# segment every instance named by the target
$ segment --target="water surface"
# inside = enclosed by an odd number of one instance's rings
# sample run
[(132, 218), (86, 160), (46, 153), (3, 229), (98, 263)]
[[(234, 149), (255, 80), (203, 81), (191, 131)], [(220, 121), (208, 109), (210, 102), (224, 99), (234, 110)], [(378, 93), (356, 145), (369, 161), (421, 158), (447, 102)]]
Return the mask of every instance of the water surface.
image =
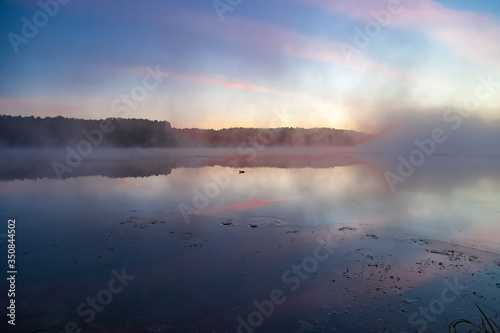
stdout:
[[(23, 329), (62, 332), (69, 321), (88, 332), (250, 332), (346, 332), (413, 331), (420, 328), (436, 331), (446, 328), (444, 316), (476, 318), (475, 301), (495, 318), (500, 307), (500, 207), (500, 159), (489, 156), (434, 156), (392, 191), (383, 173), (397, 166), (397, 158), (388, 155), (346, 154), (321, 151), (306, 154), (299, 150), (269, 151), (254, 157), (231, 152), (198, 151), (185, 156), (177, 150), (121, 151), (113, 155), (108, 151), (83, 161), (70, 177), (58, 180), (48, 166), (51, 160), (65, 157), (59, 153), (39, 155), (9, 152), (9, 163), (3, 162), (0, 201), (2, 219), (15, 218), (17, 223), (18, 277), (18, 325)], [(124, 271), (131, 277), (123, 289), (91, 316), (92, 306), (85, 305), (88, 297), (102, 300), (115, 274)], [(443, 309), (431, 307), (447, 285), (451, 280), (463, 287)], [(255, 303), (264, 304), (275, 290), (282, 291), (281, 303), (273, 305), (272, 314), (259, 316)], [(432, 321), (419, 313), (420, 307), (435, 309)], [(314, 260), (318, 246), (328, 257), (325, 261)], [(322, 246), (326, 241), (330, 244), (331, 254)], [(308, 269), (299, 273), (294, 272), (294, 266)]]

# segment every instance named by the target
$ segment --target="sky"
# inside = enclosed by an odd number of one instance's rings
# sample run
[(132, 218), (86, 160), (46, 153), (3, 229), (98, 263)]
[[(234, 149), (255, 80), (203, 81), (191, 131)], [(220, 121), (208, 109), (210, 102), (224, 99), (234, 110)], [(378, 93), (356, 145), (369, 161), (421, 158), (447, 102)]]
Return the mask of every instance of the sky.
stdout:
[(373, 132), (400, 122), (423, 117), (438, 119), (453, 113), (476, 117), (486, 123), (498, 123), (500, 119), (500, 42), (500, 3), (495, 0), (354, 0), (350, 1), (332, 0), (111, 0), (107, 1), (53, 0), (1, 0), (0, 5), (0, 114), (47, 117), (58, 116), (92, 119), (111, 117), (143, 118), (169, 121), (175, 127), (185, 128), (270, 127), (330, 127)]

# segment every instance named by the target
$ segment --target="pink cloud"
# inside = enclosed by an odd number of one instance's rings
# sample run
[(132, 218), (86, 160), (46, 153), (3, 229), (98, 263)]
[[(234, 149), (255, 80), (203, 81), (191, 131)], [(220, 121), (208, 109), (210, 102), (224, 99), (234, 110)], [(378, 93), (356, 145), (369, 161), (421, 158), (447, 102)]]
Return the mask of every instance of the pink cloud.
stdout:
[(228, 88), (242, 90), (258, 92), (271, 94), (282, 95), (301, 95), (295, 93), (271, 89), (266, 87), (243, 82), (233, 81), (229, 79), (219, 76), (210, 75), (202, 74), (195, 74), (173, 73), (171, 71), (171, 76), (176, 79), (183, 80), (195, 83), (202, 84), (222, 86)]
[[(445, 45), (456, 54), (488, 65), (499, 66), (500, 44), (494, 42), (500, 34), (500, 22), (494, 15), (464, 11), (447, 8), (441, 4), (431, 0), (401, 0), (399, 11), (391, 16), (389, 26), (415, 31), (419, 31), (440, 42)], [(296, 0), (334, 13), (344, 15), (367, 22), (375, 19), (372, 12), (380, 13), (387, 10), (389, 1), (383, 0), (334, 1), (320, 0)]]
[[(305, 95), (292, 92), (283, 91), (249, 83), (234, 80), (221, 76), (209, 74), (197, 74), (176, 72), (169, 70), (163, 69), (161, 71), (168, 72), (168, 77), (175, 80), (180, 80), (198, 84), (220, 86), (232, 89), (243, 90), (263, 93), (287, 96), (300, 96), (305, 97)], [(145, 68), (137, 67), (121, 67), (117, 69), (124, 73), (142, 77), (148, 73)]]
[(348, 59), (341, 49), (338, 41), (300, 33), (286, 28), (282, 26), (245, 19), (234, 16), (227, 18), (223, 26), (213, 24), (213, 19), (201, 13), (178, 14), (176, 19), (181, 23), (200, 28), (205, 32), (216, 36), (220, 38), (243, 46), (258, 52), (273, 53), (292, 58), (322, 62), (349, 69), (366, 72), (380, 76), (385, 76), (399, 80), (408, 80), (438, 87), (442, 84), (432, 79), (423, 76), (410, 70), (397, 68), (371, 59), (362, 53), (357, 53), (354, 59)]

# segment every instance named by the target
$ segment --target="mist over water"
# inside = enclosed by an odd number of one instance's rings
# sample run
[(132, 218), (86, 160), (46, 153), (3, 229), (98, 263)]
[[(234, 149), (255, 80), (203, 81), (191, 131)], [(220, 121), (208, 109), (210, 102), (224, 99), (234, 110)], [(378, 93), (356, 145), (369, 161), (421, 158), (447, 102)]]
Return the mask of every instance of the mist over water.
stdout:
[[(60, 180), (53, 171), (52, 162), (66, 163), (67, 153), (64, 149), (3, 149), (1, 163), (0, 210), (16, 217), (20, 236), (18, 246), (23, 249), (24, 272), (17, 283), (24, 293), (19, 315), (29, 319), (21, 324), (26, 329), (52, 328), (61, 330), (68, 321), (74, 321), (83, 329), (105, 330), (126, 323), (133, 330), (184, 332), (189, 329), (243, 331), (255, 306), (253, 301), (264, 302), (276, 288), (284, 292), (287, 301), (275, 306), (272, 316), (266, 318), (259, 330), (263, 332), (301, 331), (307, 326), (321, 333), (360, 325), (367, 331), (376, 332), (381, 317), (392, 330), (409, 330), (421, 327), (409, 321), (409, 315), (426, 305), (443, 289), (443, 280), (456, 278), (467, 287), (453, 305), (446, 308), (446, 316), (474, 315), (474, 300), (487, 311), (493, 311), (500, 300), (497, 296), (499, 239), (497, 224), (499, 215), (500, 156), (488, 154), (446, 154), (441, 151), (425, 156), (425, 160), (401, 181), (391, 183), (387, 171), (398, 175), (399, 154), (407, 161), (413, 148), (409, 139), (408, 148), (390, 152), (362, 151), (375, 141), (352, 147), (287, 148), (248, 146), (243, 148), (193, 149), (96, 149)], [(121, 267), (136, 278), (105, 310), (89, 323), (75, 310), (88, 296), (96, 294)], [(328, 261), (319, 262), (295, 290), (296, 279), (289, 269), (314, 253), (318, 236), (332, 240), (336, 248)], [(440, 319), (426, 324), (434, 330), (445, 326)], [(40, 302), (50, 296), (53, 305), (46, 311)], [(381, 305), (388, 302), (395, 305), (388, 309)], [(349, 316), (343, 315), (347, 303)]]
[[(439, 331), (446, 328), (446, 318), (476, 317), (476, 303), (496, 320), (500, 319), (500, 296), (500, 232), (498, 228), (500, 200), (500, 132), (497, 125), (451, 113), (444, 117), (421, 118), (400, 122), (374, 133), (340, 132), (333, 130), (252, 129), (248, 138), (242, 129), (219, 132), (192, 130), (177, 133), (175, 146), (157, 146), (153, 137), (139, 136), (146, 147), (134, 147), (138, 141), (131, 136), (123, 147), (122, 133), (134, 132), (133, 126), (115, 134), (118, 146), (102, 144), (105, 134), (74, 135), (68, 145), (10, 146), (0, 148), (0, 209), (3, 219), (16, 218), (17, 247), (22, 249), (22, 273), (16, 282), (24, 301), (17, 306), (18, 317), (27, 318), (18, 326), (25, 330), (63, 331), (68, 326), (91, 331), (198, 332), (314, 332), (351, 331), (354, 326), (367, 332), (424, 330)], [(453, 291), (453, 302), (443, 301), (443, 292)], [(428, 309), (435, 315), (431, 321), (422, 309)], [(123, 289), (115, 289), (114, 281), (121, 281)], [(49, 298), (52, 304), (48, 309), (43, 302)], [(2, 244), (8, 234), (0, 234)], [(435, 303), (444, 305), (436, 311)]]

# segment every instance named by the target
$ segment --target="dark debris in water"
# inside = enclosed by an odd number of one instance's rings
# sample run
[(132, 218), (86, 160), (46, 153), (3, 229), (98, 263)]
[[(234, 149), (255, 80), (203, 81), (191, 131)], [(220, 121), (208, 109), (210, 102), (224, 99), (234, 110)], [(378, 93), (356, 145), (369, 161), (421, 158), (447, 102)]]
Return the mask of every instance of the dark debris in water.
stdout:
[(186, 233), (181, 233), (181, 238), (184, 240), (189, 240), (193, 238), (193, 234), (190, 232), (184, 232)]
[(462, 253), (458, 252), (454, 250), (432, 250), (426, 249), (425, 251), (430, 253), (435, 254), (446, 256), (448, 257), (448, 260), (453, 261), (457, 261), (469, 259), (467, 260), (471, 261), (478, 261), (478, 258), (475, 256), (469, 256), (469, 257)]
[(473, 294), (479, 298), (482, 299), (485, 297), (479, 293), (480, 292), (474, 291)]
[(121, 220), (118, 224), (132, 224), (134, 228), (135, 228), (139, 227), (140, 229), (148, 227), (149, 225), (160, 224), (165, 224), (165, 221), (162, 220), (152, 219), (137, 217), (132, 216)]
[(221, 225), (228, 226), (235, 226), (236, 224), (234, 220), (232, 219), (228, 219), (228, 220), (221, 223)]
[(353, 227), (342, 227), (337, 230), (341, 231), (357, 231), (357, 229)]

